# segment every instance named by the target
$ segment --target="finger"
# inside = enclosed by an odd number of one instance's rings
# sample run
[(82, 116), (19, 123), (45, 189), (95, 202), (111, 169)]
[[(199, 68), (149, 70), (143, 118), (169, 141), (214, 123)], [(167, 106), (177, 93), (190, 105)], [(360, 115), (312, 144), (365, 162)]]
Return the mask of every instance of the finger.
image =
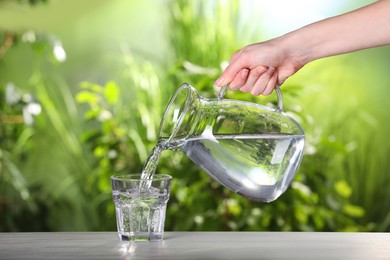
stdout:
[(278, 74), (278, 73), (279, 72), (275, 71), (267, 85), (262, 94), (263, 95), (268, 96), (266, 95), (270, 95), (277, 86)]
[(236, 76), (230, 84), (229, 83), (229, 88), (232, 90), (236, 90), (242, 87), (245, 83), (249, 74), (249, 70), (247, 69), (242, 69)]
[(226, 86), (226, 85), (230, 84), (239, 72), (240, 71), (245, 68), (247, 67), (242, 64), (242, 59), (239, 59), (239, 54), (238, 57), (232, 62), (228, 65), (220, 77), (216, 80), (214, 85), (218, 87)]
[(262, 75), (264, 73), (268, 70), (268, 67), (264, 66), (259, 66), (255, 68), (251, 70), (250, 70), (249, 74), (245, 83), (240, 89), (240, 91), (245, 92), (250, 92), (256, 82)]
[(232, 55), (229, 63), (231, 64), (231, 63), (235, 62), (235, 61), (240, 55), (242, 51), (242, 49), (235, 51)]
[(266, 72), (261, 75), (255, 83), (251, 91), (251, 94), (256, 96), (260, 95), (264, 91), (272, 77), (276, 70), (272, 67), (270, 67)]
[(293, 66), (295, 65), (291, 65), (287, 66), (284, 66), (282, 69), (278, 70), (278, 75), (279, 73), (277, 85), (282, 85), (289, 77), (293, 75), (303, 66), (299, 65)]

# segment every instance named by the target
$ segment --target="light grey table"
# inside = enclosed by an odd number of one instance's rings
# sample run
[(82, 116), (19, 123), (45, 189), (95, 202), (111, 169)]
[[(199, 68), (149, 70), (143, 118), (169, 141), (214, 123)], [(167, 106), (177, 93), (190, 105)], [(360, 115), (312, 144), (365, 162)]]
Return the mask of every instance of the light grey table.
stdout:
[(166, 232), (164, 240), (159, 242), (146, 242), (124, 243), (119, 242), (115, 232), (81, 232), (77, 233), (59, 232), (57, 233), (0, 233), (0, 259), (83, 259), (216, 259), (355, 259), (366, 259), (370, 260), (381, 259), (390, 260), (390, 233), (322, 233), (300, 232)]

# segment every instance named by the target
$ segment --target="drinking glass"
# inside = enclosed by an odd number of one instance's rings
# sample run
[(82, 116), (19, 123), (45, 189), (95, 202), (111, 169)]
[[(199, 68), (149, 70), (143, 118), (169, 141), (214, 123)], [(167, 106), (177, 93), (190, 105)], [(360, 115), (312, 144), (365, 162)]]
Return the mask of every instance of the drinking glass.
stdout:
[(171, 176), (164, 174), (155, 174), (149, 178), (145, 178), (140, 174), (128, 174), (126, 175), (113, 175), (111, 178), (113, 200), (115, 205), (118, 236), (121, 241), (158, 241), (163, 239), (166, 208), (170, 193)]

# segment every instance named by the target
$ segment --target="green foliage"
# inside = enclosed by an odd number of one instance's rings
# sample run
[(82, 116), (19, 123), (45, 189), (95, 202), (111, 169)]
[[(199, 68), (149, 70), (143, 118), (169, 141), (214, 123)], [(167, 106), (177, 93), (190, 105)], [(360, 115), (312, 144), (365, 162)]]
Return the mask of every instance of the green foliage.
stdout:
[(31, 112), (31, 106), (35, 105), (39, 107), (39, 104), (34, 103), (29, 93), (22, 94), (11, 82), (4, 87), (0, 89), (0, 171), (1, 175), (0, 184), (1, 189), (0, 204), (0, 211), (10, 213), (0, 215), (1, 222), (0, 231), (16, 228), (18, 221), (13, 218), (14, 213), (18, 215), (23, 212), (36, 213), (37, 209), (36, 203), (32, 198), (26, 179), (18, 165), (22, 164), (31, 149), (31, 144), (30, 140), (34, 133), (34, 129), (31, 125), (33, 118)]
[(140, 173), (148, 155), (152, 148), (156, 143), (156, 133), (163, 110), (163, 105), (167, 102), (168, 96), (161, 92), (160, 80), (155, 69), (150, 63), (145, 61), (140, 63), (129, 53), (123, 53), (124, 61), (120, 80), (126, 83), (126, 87), (113, 81), (107, 82), (104, 86), (88, 82), (81, 82), (81, 90), (76, 96), (76, 100), (80, 103), (88, 106), (84, 116), (85, 120), (90, 123), (91, 130), (85, 133), (83, 139), (88, 145), (94, 158), (93, 167), (94, 174), (88, 175), (88, 187), (94, 187), (94, 195), (101, 199), (96, 205), (99, 209), (99, 215), (105, 224), (99, 225), (102, 230), (109, 228), (114, 229), (114, 211), (111, 196), (110, 176), (116, 173)]
[[(125, 48), (116, 62), (117, 73), (104, 83), (95, 83), (88, 80), (80, 82), (78, 93), (73, 93), (64, 78), (59, 75), (58, 68), (67, 56), (60, 41), (51, 35), (34, 32), (4, 32), (0, 34), (0, 60), (4, 58), (14, 46), (27, 46), (33, 60), (31, 72), (22, 91), (9, 82), (0, 82), (0, 231), (18, 231), (115, 230), (115, 212), (111, 197), (110, 176), (116, 173), (139, 173), (149, 153), (157, 142), (156, 135), (165, 106), (177, 87), (184, 82), (189, 82), (205, 97), (215, 97), (218, 90), (211, 86), (232, 52), (241, 47), (244, 42), (252, 42), (251, 36), (243, 28), (239, 1), (188, 1), (180, 0), (166, 3), (170, 19), (168, 35), (171, 50), (164, 61), (150, 61)], [(368, 111), (357, 113), (357, 107), (346, 109), (345, 103), (337, 107), (318, 108), (306, 111), (301, 108), (314, 106), (303, 98), (316, 96), (302, 83), (283, 86), (285, 108), (306, 130), (306, 151), (301, 167), (290, 188), (276, 201), (268, 204), (249, 201), (229, 191), (213, 180), (180, 152), (163, 151), (157, 172), (173, 175), (171, 194), (166, 219), (166, 230), (186, 231), (190, 230), (291, 231), (390, 231), (390, 213), (386, 205), (390, 205), (388, 147), (385, 134), (372, 134), (377, 126)], [(274, 106), (276, 102), (275, 96), (259, 97), (228, 91), (226, 97)], [(23, 110), (31, 104), (40, 105), (40, 113), (30, 113), (29, 122), (23, 115)], [(7, 87), (15, 97), (11, 103), (5, 99)], [(329, 93), (329, 99), (336, 97), (339, 93)], [(321, 118), (321, 123), (312, 118)], [(325, 120), (323, 114), (330, 114)]]
[[(88, 207), (83, 184), (88, 172), (88, 158), (83, 155), (83, 148), (78, 138), (80, 126), (74, 123), (79, 122), (75, 103), (69, 88), (54, 69), (53, 64), (58, 65), (65, 56), (60, 42), (50, 35), (36, 34), (33, 30), (20, 33), (7, 33), (4, 43), (11, 43), (8, 47), (25, 47), (28, 53), (34, 61), (28, 78), (17, 78), (18, 82), (24, 82), (25, 86), (19, 88), (30, 91), (22, 91), (11, 82), (5, 83), (1, 82), (1, 125), (0, 138), (2, 143), (1, 147), (0, 182), (2, 186), (0, 198), (2, 223), (0, 227), (2, 231), (76, 230), (93, 228), (96, 222), (90, 219), (90, 213), (95, 210)], [(74, 217), (74, 221), (69, 222), (70, 216)], [(60, 48), (60, 56), (55, 52)], [(67, 127), (72, 124), (72, 128)]]

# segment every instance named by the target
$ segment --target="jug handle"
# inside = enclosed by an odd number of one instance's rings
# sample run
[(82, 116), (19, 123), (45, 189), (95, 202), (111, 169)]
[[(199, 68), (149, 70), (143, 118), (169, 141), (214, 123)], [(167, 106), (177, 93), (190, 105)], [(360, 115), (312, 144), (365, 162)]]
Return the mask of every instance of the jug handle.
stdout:
[[(278, 85), (275, 89), (275, 90), (277, 97), (278, 102), (277, 107), (277, 111), (279, 112), (283, 112), (283, 99), (281, 91)], [(229, 87), (225, 86), (221, 88), (217, 96), (218, 99), (223, 99), (226, 92), (228, 88)]]

